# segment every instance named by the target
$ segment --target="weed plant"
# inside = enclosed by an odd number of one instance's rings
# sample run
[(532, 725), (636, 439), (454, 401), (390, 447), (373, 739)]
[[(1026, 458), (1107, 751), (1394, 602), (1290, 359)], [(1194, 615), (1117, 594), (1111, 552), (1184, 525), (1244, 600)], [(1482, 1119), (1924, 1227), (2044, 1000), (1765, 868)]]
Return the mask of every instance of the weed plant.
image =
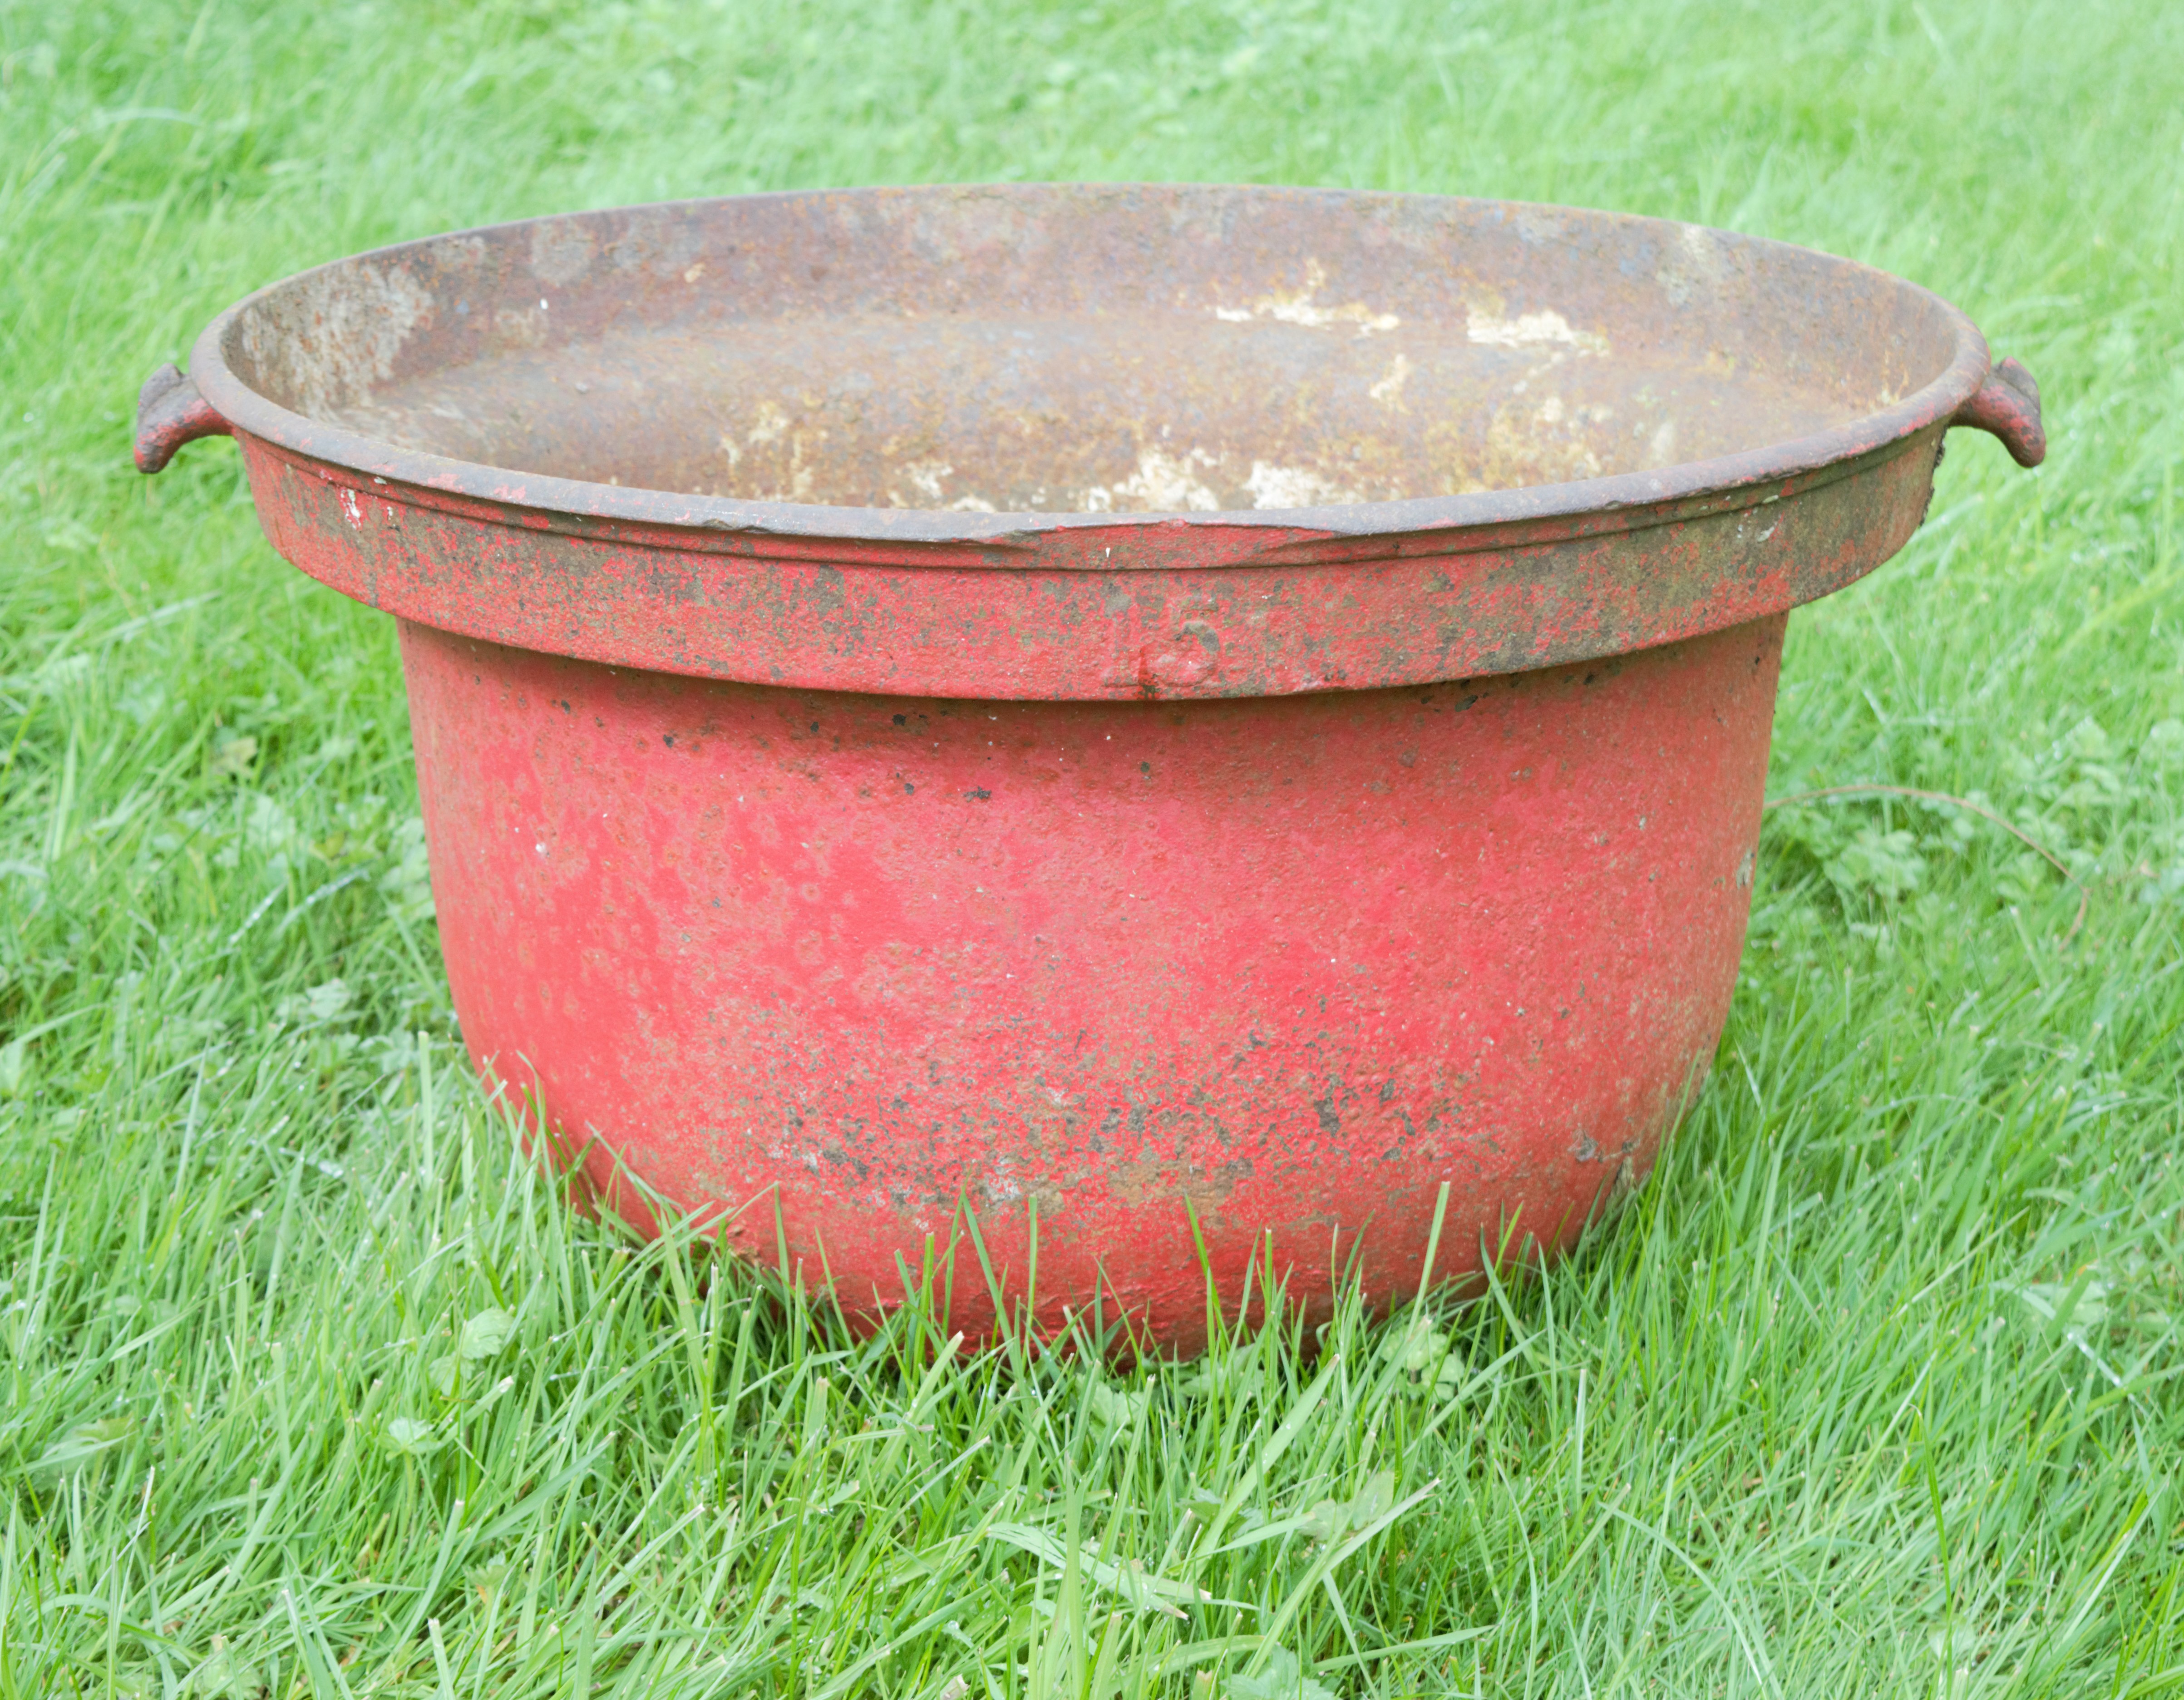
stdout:
[[(2184, 454), (2184, 11), (2149, 0), (1412, 3), (0, 3), (0, 1695), (986, 1697), (2107, 1695), (2184, 1691), (2179, 942), (2184, 911), (2184, 599), (2177, 503)], [(1778, 796), (1866, 783), (1969, 800), (1831, 794), (1769, 813), (1745, 972), (1711, 1085), (1640, 1195), (1557, 1268), (1372, 1323), (1348, 1304), (1325, 1334), (1226, 1332), (1202, 1362), (1119, 1373), (1017, 1348), (967, 1359), (914, 1307), (873, 1340), (675, 1235), (643, 1247), (570, 1212), (469, 1079), (439, 969), (392, 631), (272, 556), (225, 443), (194, 445), (157, 482), (127, 464), (135, 386), (220, 308), (263, 281), (377, 242), (541, 211), (796, 185), (1038, 176), (1288, 181), (1553, 199), (1675, 215), (1813, 243), (1909, 275), (1957, 300), (2044, 381), (2053, 452), (2033, 476), (1969, 433), (1954, 440), (1930, 520), (1896, 563), (1793, 621), (1772, 780)], [(2053, 852), (2067, 881), (1990, 816)]]

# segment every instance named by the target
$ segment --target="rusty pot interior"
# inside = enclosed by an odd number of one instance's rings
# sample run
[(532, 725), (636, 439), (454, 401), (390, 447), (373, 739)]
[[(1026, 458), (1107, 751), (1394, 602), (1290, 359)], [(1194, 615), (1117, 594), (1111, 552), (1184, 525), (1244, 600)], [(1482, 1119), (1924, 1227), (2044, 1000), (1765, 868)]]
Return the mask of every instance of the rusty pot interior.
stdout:
[(1092, 187), (933, 189), (771, 196), (555, 218), (410, 244), (306, 272), (253, 298), (227, 324), (222, 354), (242, 382), (291, 412), (409, 452), (581, 482), (755, 501), (965, 512), (1126, 513), (1298, 509), (1563, 484), (1708, 460), (1830, 431), (1892, 405), (1940, 376), (1958, 350), (1958, 325), (1942, 302), (1885, 274), (1786, 245), (1655, 220), (1492, 203), (1258, 188)]

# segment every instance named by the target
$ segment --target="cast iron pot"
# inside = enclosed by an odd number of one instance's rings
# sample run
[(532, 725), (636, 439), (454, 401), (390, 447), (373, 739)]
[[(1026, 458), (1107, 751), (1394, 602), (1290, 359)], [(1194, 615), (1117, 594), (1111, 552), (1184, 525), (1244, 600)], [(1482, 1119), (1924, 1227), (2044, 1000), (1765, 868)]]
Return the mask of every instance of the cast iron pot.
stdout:
[(149, 472), (193, 436), (234, 435), (272, 544), (308, 574), (398, 618), (442, 943), (463, 1034), (481, 1071), (527, 1098), (617, 1208), (650, 1226), (648, 1190), (870, 1319), (922, 1284), (973, 1335), (1019, 1309), (1042, 1331), (1094, 1305), (1168, 1350), (1201, 1343), (1209, 1283), (1234, 1303), (1256, 1252), (1315, 1312), (1351, 1272), (1379, 1303), (1416, 1287), (1445, 1188), (1440, 1275), (1526, 1240), (1551, 1251), (1637, 1177), (1705, 1074), (1729, 1004), (1747, 919), (1785, 616), (1885, 561), (1920, 522), (1948, 427), (1989, 430), (2025, 465), (2043, 452), (2036, 386), (1947, 303), (1892, 276), (1786, 245), (1666, 221), (1537, 206), (1342, 192), (1195, 187), (956, 187), (755, 196), (543, 219), (397, 246), (309, 270), (243, 300), (144, 387), (136, 453)]

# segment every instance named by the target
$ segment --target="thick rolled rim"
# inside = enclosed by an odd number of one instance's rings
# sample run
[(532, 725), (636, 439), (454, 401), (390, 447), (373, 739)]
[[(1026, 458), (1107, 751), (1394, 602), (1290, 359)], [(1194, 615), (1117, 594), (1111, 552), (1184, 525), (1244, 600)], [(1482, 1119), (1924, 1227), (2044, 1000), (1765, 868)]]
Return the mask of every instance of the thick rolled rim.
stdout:
[[(237, 320), (259, 300), (304, 278), (367, 259), (389, 259), (440, 241), (550, 222), (537, 218), (421, 239), (352, 255), (269, 284), (214, 317), (195, 342), (190, 371), (203, 399), (237, 431), (299, 455), (368, 478), (531, 511), (610, 524), (843, 542), (1028, 549), (1054, 532), (1163, 526), (1362, 539), (1454, 531), (1489, 532), (1507, 527), (1609, 520), (1619, 528), (1646, 525), (1652, 509), (1665, 519), (1713, 498), (1735, 506), (1741, 491), (1814, 481), (1892, 451), (1957, 414), (1986, 380), (1992, 361), (1986, 340), (1962, 310), (1917, 285), (1859, 263), (1791, 244), (1738, 235), (1736, 240), (1812, 256), (1931, 302), (1955, 332), (1953, 355), (1938, 376), (1897, 403), (1826, 431), (1656, 471), (1462, 494), (1298, 508), (1112, 513), (1045, 511), (983, 513), (755, 501), (573, 480), (413, 451), (296, 414), (245, 384), (227, 365), (225, 349)], [(932, 185), (951, 192), (989, 187), (998, 192), (1223, 188), (1353, 199), (1360, 191), (1203, 185)], [(1492, 203), (1513, 213), (1577, 214), (1606, 224), (1678, 230), (1672, 221), (1616, 213), (1507, 201)], [(708, 198), (619, 209), (670, 212), (770, 197)], [(781, 196), (842, 192), (795, 190)]]

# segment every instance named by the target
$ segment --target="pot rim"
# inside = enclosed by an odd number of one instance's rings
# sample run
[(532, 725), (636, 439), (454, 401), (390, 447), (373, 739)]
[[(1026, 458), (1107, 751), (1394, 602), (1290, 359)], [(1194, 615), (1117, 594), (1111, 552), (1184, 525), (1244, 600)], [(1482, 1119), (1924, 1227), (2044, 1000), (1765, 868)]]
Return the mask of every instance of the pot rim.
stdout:
[(1804, 255), (1923, 298), (1937, 309), (1955, 335), (1953, 357), (1937, 376), (1896, 404), (1824, 431), (1653, 471), (1457, 494), (1306, 507), (1212, 510), (966, 512), (761, 501), (570, 479), (411, 450), (294, 412), (242, 382), (226, 361), (226, 343), (242, 315), (258, 301), (304, 278), (370, 259), (391, 259), (458, 237), (530, 228), (585, 214), (559, 214), (468, 228), (359, 252), (284, 277), (253, 292), (212, 319), (192, 345), (190, 375), (207, 403), (239, 432), (309, 460), (374, 479), (552, 516), (695, 532), (883, 544), (965, 546), (994, 552), (986, 562), (1006, 567), (1011, 551), (1031, 549), (1056, 532), (1175, 526), (1284, 534), (1268, 544), (1312, 537), (1356, 541), (1427, 532), (1480, 532), (1608, 517), (1618, 530), (1666, 521), (1696, 501), (1734, 498), (1753, 487), (1805, 481), (1885, 454), (1958, 414), (1986, 380), (1992, 360), (1985, 338), (1962, 309), (1896, 274), (1802, 245), (1645, 215), (1546, 203), (1330, 188), (1244, 184), (1064, 183), (944, 183), (907, 187), (782, 191), (621, 205), (597, 212), (675, 211), (728, 203), (859, 194), (876, 197), (980, 192), (1011, 195), (1045, 192), (1223, 191), (1344, 201), (1407, 199), (1502, 209), (1512, 215), (1577, 213), (1605, 224), (1674, 232), (1701, 228), (1741, 243)]

